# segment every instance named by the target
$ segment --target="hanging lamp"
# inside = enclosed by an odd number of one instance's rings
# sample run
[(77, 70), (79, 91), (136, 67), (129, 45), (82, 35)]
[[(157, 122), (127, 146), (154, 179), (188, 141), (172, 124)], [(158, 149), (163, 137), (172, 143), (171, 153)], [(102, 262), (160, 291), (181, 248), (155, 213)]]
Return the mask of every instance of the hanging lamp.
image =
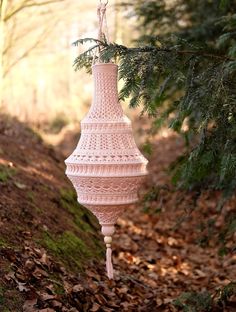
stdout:
[[(111, 258), (111, 250), (112, 236), (115, 230), (114, 226), (118, 218), (123, 212), (127, 205), (134, 203), (138, 200), (138, 191), (147, 172), (146, 167), (148, 162), (137, 148), (132, 132), (131, 122), (124, 114), (118, 99), (117, 81), (118, 65), (111, 63), (102, 63), (98, 56), (98, 62), (94, 61), (92, 68), (92, 72), (94, 84), (94, 92), (92, 104), (86, 116), (81, 122), (81, 134), (80, 139), (76, 148), (70, 156), (65, 160), (66, 166), (66, 174), (72, 183), (77, 193), (78, 202), (86, 207), (96, 216), (99, 221), (107, 250), (106, 255), (106, 263), (108, 278), (113, 279), (113, 270)], [(106, 5), (100, 1), (97, 12), (99, 20), (99, 28), (98, 39), (100, 40), (106, 34), (103, 31), (104, 23), (106, 27)], [(106, 39), (108, 42), (108, 34)]]

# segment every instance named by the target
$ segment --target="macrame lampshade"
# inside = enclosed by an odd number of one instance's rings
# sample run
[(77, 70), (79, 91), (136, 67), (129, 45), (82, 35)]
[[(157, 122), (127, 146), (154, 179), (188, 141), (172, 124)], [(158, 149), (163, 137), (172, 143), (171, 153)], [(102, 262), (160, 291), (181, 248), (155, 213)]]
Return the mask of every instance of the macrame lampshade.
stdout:
[(144, 177), (147, 173), (146, 169), (147, 161), (140, 152), (137, 147), (134, 140), (130, 121), (124, 114), (118, 99), (117, 84), (117, 78), (118, 66), (112, 63), (99, 63), (92, 66), (92, 71), (94, 82), (94, 92), (93, 101), (89, 111), (81, 123), (81, 136), (78, 144), (75, 150), (65, 161), (67, 167), (66, 174), (74, 186), (77, 192), (78, 202), (88, 208), (97, 218), (102, 227), (102, 231), (107, 249), (107, 270), (109, 278), (113, 278), (113, 270), (111, 260), (111, 248), (112, 236), (115, 230), (114, 225), (126, 206), (137, 201), (137, 193)]

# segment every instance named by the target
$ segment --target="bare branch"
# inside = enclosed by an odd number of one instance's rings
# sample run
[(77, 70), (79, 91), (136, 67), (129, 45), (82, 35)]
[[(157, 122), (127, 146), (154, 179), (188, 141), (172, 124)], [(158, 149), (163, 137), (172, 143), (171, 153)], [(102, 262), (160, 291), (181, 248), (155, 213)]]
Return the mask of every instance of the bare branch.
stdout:
[(40, 2), (31, 2), (31, 0), (26, 0), (17, 8), (16, 8), (11, 12), (4, 17), (4, 22), (6, 22), (10, 19), (15, 15), (21, 11), (27, 8), (37, 6), (42, 6), (54, 3), (62, 2), (65, 0), (51, 0)]
[(53, 29), (57, 23), (59, 21), (56, 21), (49, 27), (42, 32), (37, 41), (35, 41), (33, 45), (32, 45), (24, 51), (24, 53), (17, 58), (10, 64), (4, 69), (3, 78), (5, 78), (14, 66), (18, 64), (21, 60), (27, 57), (34, 49), (38, 47), (40, 43), (44, 40)]
[[(17, 26), (16, 19), (13, 19), (12, 26), (10, 31), (8, 31), (8, 35), (5, 39), (5, 44), (2, 52), (3, 56), (5, 56), (20, 38), (24, 37), (25, 36), (21, 34), (21, 36), (17, 38), (13, 35), (15, 35), (15, 30)], [(27, 35), (27, 33), (24, 34)]]

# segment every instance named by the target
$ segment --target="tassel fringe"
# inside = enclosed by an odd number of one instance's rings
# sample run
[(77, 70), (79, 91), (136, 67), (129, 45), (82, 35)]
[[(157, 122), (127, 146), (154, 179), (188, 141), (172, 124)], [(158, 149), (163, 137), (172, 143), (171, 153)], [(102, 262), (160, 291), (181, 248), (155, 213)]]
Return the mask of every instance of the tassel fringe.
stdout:
[(109, 279), (113, 279), (113, 274), (114, 276), (113, 272), (112, 257), (112, 251), (111, 247), (107, 247), (106, 254), (106, 264), (107, 274)]

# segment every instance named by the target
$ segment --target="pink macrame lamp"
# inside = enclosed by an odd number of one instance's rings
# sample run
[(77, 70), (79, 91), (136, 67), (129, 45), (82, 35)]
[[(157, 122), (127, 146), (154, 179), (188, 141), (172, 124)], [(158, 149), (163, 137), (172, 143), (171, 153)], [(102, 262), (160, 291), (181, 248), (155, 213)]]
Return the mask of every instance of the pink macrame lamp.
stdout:
[[(77, 194), (78, 202), (88, 208), (97, 218), (102, 228), (101, 229), (107, 249), (106, 256), (106, 262), (108, 278), (113, 279), (113, 270), (111, 258), (111, 250), (112, 236), (115, 230), (114, 226), (118, 218), (123, 212), (126, 206), (139, 200), (137, 194), (144, 177), (147, 173), (146, 167), (147, 161), (137, 148), (134, 140), (130, 121), (124, 114), (118, 99), (117, 78), (118, 66), (112, 63), (100, 63), (100, 58), (98, 62), (92, 66), (92, 71), (94, 83), (94, 92), (93, 101), (89, 111), (81, 123), (81, 136), (78, 144), (76, 148), (73, 152), (65, 161), (67, 167), (66, 174), (71, 181), (76, 190)], [(103, 25), (105, 17), (106, 5), (101, 3), (98, 8), (99, 24), (99, 34), (98, 38), (101, 39)]]

